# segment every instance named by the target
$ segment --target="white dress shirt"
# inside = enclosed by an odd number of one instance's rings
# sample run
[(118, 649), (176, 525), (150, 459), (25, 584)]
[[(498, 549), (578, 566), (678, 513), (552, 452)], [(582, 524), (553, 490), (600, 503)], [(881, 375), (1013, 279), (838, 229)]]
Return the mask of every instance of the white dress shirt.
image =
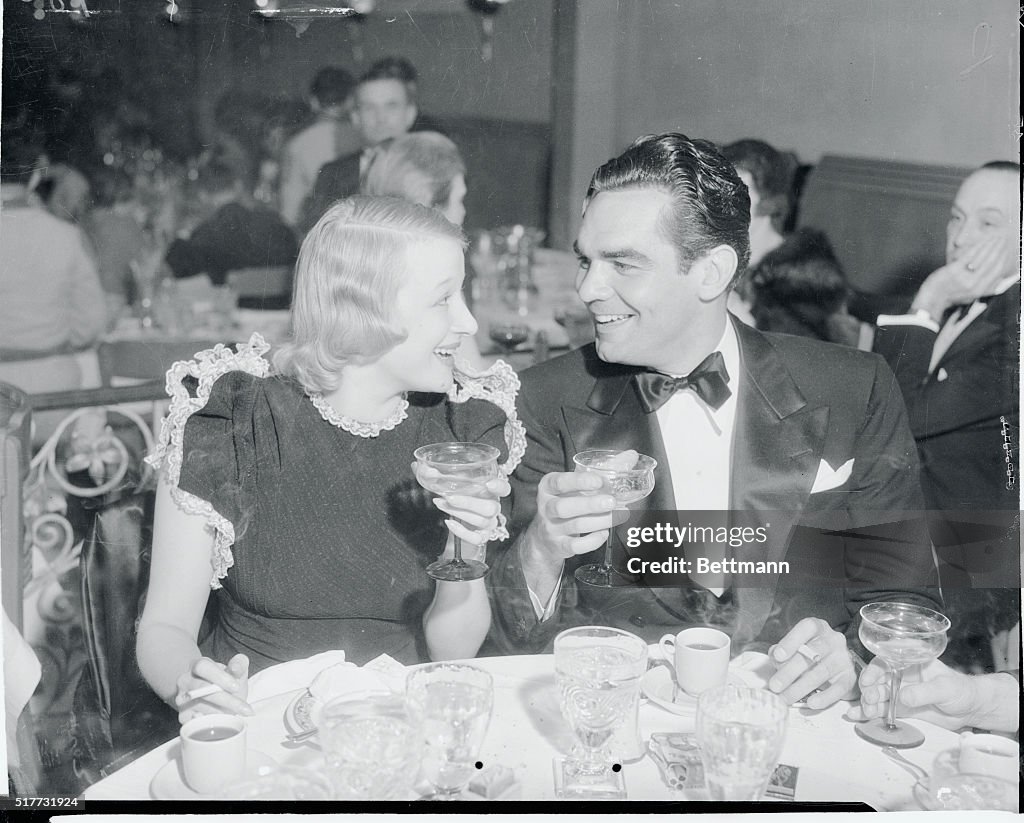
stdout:
[[(713, 410), (690, 388), (678, 391), (655, 412), (665, 448), (671, 478), (676, 509), (683, 511), (723, 511), (729, 509), (733, 434), (741, 374), (738, 341), (731, 321), (727, 319), (722, 336), (714, 350), (721, 352), (729, 378), (730, 396), (719, 409)], [(528, 592), (538, 620), (547, 620), (553, 613), (560, 587), (560, 581), (545, 607), (533, 591)], [(712, 582), (706, 587), (720, 597), (725, 588)]]
[[(738, 392), (741, 378), (738, 342), (731, 322), (727, 322), (724, 332), (716, 348), (722, 354), (729, 377), (730, 396), (718, 410), (711, 409), (691, 388), (677, 392), (656, 411), (671, 475), (676, 509), (680, 511), (723, 511), (729, 508), (733, 438)], [(722, 579), (708, 579), (707, 588), (720, 598), (724, 590)], [(725, 557), (708, 555), (710, 560), (721, 560)]]

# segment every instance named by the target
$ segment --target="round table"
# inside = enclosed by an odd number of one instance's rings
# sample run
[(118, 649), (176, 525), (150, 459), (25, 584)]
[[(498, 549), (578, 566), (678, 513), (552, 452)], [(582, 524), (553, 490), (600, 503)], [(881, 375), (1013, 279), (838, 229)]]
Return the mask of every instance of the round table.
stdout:
[[(484, 765), (499, 764), (514, 769), (518, 784), (506, 799), (550, 800), (555, 798), (553, 758), (568, 752), (574, 739), (561, 716), (552, 655), (478, 658), (471, 662), (493, 674), (495, 691), (494, 712), (481, 758)], [(912, 795), (914, 779), (909, 772), (886, 757), (879, 748), (859, 738), (844, 715), (851, 704), (841, 702), (821, 712), (792, 706), (780, 762), (799, 769), (795, 800), (811, 802), (863, 802), (878, 810), (919, 809)], [(248, 721), (248, 746), (282, 764), (303, 765), (320, 756), (316, 745), (286, 743), (286, 709), (322, 669), (343, 659), (339, 653), (329, 652), (306, 660), (280, 664), (254, 676), (249, 697), (257, 713)], [(160, 769), (177, 757), (178, 741), (171, 740), (85, 790), (84, 800), (154, 800), (149, 786)], [(623, 766), (628, 799), (650, 801), (688, 799), (665, 785), (650, 755)], [(693, 732), (693, 718), (672, 714), (651, 701), (642, 700), (639, 715), (641, 737), (645, 742), (653, 732)], [(928, 770), (939, 752), (957, 746), (957, 734), (922, 721), (911, 721), (926, 734), (923, 746), (903, 752), (907, 758)]]

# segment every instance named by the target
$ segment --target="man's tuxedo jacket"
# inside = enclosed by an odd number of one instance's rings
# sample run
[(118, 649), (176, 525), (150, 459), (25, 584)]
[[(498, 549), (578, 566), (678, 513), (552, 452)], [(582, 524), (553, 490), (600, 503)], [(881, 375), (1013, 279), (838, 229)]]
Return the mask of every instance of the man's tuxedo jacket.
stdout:
[(874, 347), (891, 365), (905, 397), (911, 429), (918, 447), (921, 464), (921, 483), (928, 508), (946, 511), (960, 510), (1019, 509), (1019, 324), (1021, 289), (1019, 282), (1005, 292), (990, 299), (985, 311), (973, 320), (952, 343), (930, 374), (928, 368), (937, 334), (921, 326), (882, 326), (877, 330)]
[[(917, 456), (899, 389), (882, 357), (793, 336), (765, 334), (735, 322), (742, 370), (733, 437), (729, 508), (764, 513), (771, 526), (768, 543), (737, 550), (736, 559), (788, 561), (790, 575), (736, 577), (722, 602), (692, 584), (663, 587), (640, 585), (599, 589), (574, 582), (573, 568), (599, 559), (599, 552), (565, 561), (558, 606), (552, 618), (539, 623), (531, 606), (516, 548), (495, 550), (489, 582), (493, 607), (492, 642), (505, 652), (545, 650), (561, 628), (592, 623), (617, 626), (655, 642), (663, 633), (698, 624), (719, 624), (732, 635), (734, 655), (744, 648), (761, 648), (780, 639), (800, 618), (816, 616), (855, 638), (857, 613), (861, 604), (878, 599), (905, 599), (936, 607), (934, 562), (924, 523), (902, 518), (921, 509)], [(658, 459), (655, 490), (641, 505), (650, 510), (675, 510), (673, 485), (656, 414), (645, 414), (639, 402), (634, 376), (639, 369), (600, 361), (592, 344), (523, 372), (518, 411), (529, 435), (526, 456), (512, 478), (512, 536), (527, 526), (535, 513), (537, 485), (546, 472), (573, 471), (573, 454), (588, 448), (635, 449)], [(848, 531), (878, 525), (869, 540)]]

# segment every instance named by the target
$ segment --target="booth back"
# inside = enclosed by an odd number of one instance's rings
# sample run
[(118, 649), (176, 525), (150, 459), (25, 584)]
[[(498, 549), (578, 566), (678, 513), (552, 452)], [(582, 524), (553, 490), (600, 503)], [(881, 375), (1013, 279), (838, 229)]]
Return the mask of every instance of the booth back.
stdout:
[(849, 309), (860, 318), (871, 322), (880, 313), (900, 313), (906, 310), (923, 278), (944, 263), (945, 229), (953, 199), (968, 169), (870, 159), (825, 155), (807, 177), (800, 204), (799, 224), (825, 230), (856, 294)]
[(547, 229), (547, 210), (551, 149), (551, 133), (549, 124), (484, 118), (446, 117), (437, 119), (437, 125), (459, 148), (467, 168), (466, 227), (470, 229), (519, 224)]

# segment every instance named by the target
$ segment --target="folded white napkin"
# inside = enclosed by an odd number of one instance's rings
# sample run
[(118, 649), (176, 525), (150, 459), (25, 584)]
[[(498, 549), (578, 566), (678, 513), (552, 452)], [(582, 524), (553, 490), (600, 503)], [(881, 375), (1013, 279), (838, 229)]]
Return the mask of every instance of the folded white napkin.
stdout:
[(248, 700), (250, 704), (254, 702), (309, 686), (320, 672), (328, 668), (345, 662), (345, 651), (328, 651), (300, 660), (290, 661), (272, 666), (252, 676), (249, 681)]
[(324, 701), (348, 692), (385, 689), (396, 692), (404, 691), (406, 667), (384, 653), (360, 668), (345, 660), (345, 651), (338, 650), (323, 652), (301, 660), (290, 661), (272, 666), (252, 676), (249, 681), (248, 700), (251, 703), (307, 687), (318, 700)]

